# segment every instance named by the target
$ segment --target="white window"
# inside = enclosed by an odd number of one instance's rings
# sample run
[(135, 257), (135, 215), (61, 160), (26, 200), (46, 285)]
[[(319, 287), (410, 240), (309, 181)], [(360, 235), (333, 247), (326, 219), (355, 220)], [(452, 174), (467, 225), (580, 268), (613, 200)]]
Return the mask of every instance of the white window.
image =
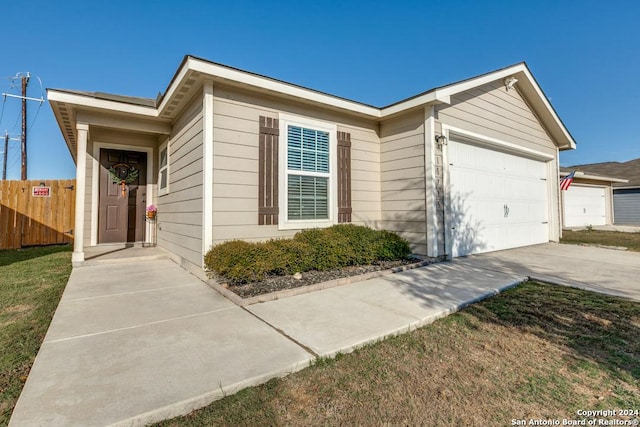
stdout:
[(167, 194), (169, 190), (169, 162), (168, 141), (160, 145), (159, 152), (159, 160), (158, 189), (158, 194), (160, 195)]
[(336, 176), (337, 130), (335, 125), (312, 120), (281, 115), (279, 144), (280, 148), (280, 186), (279, 190), (280, 206), (279, 228), (284, 229), (293, 229), (329, 226), (336, 223), (337, 181)]

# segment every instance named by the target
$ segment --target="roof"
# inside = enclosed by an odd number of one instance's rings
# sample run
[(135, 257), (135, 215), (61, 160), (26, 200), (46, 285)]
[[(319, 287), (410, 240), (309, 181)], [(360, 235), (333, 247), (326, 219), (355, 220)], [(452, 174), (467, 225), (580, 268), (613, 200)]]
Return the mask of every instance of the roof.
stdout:
[(193, 56), (187, 55), (183, 59), (164, 93), (155, 99), (63, 89), (47, 89), (48, 98), (71, 153), (75, 158), (75, 146), (77, 114), (79, 110), (112, 114), (167, 123), (171, 123), (181, 112), (192, 98), (202, 87), (205, 81), (239, 87), (273, 96), (282, 97), (348, 114), (375, 120), (382, 120), (409, 110), (435, 104), (450, 104), (452, 95), (492, 82), (510, 77), (517, 77), (518, 89), (561, 150), (575, 148), (575, 141), (557, 114), (525, 63), (519, 63), (468, 79), (431, 89), (414, 96), (383, 107), (377, 107), (322, 92)]
[(586, 179), (590, 180), (607, 182), (615, 185), (615, 183), (627, 183), (628, 181), (627, 179), (615, 178), (613, 177), (590, 173), (586, 173), (582, 171), (572, 168), (568, 168), (560, 167), (560, 176), (563, 177), (569, 175), (574, 169), (576, 172), (573, 178), (580, 179)]
[(604, 175), (628, 180), (628, 183), (614, 183), (613, 186), (617, 188), (631, 188), (640, 187), (640, 158), (624, 162), (606, 162), (571, 166), (566, 169), (583, 171), (589, 173)]
[(79, 95), (99, 100), (105, 100), (149, 107), (156, 107), (157, 103), (157, 99), (128, 96), (101, 92), (94, 92), (64, 89), (54, 89), (57, 91), (63, 93)]

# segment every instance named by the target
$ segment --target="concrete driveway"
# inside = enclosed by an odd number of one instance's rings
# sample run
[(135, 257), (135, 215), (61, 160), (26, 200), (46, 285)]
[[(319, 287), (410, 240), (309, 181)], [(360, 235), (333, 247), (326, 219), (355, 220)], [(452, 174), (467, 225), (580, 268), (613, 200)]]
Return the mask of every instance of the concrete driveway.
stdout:
[(456, 259), (454, 263), (492, 271), (517, 273), (547, 282), (566, 285), (633, 299), (640, 300), (640, 253), (576, 245), (550, 243), (477, 255)]

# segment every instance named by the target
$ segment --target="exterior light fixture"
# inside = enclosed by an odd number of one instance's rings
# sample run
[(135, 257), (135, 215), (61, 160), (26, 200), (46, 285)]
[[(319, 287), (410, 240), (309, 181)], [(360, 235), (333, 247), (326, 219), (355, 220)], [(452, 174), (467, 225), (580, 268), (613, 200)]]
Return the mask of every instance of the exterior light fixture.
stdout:
[(445, 135), (436, 135), (435, 137), (435, 141), (437, 144), (442, 146), (447, 144), (447, 139)]
[(519, 81), (514, 76), (510, 76), (504, 80), (505, 87), (507, 91), (514, 88), (515, 84)]

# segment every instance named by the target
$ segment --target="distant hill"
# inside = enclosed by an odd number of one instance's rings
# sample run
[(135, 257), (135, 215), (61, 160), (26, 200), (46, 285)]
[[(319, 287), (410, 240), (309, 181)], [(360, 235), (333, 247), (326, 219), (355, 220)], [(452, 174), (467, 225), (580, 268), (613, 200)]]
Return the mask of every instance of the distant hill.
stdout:
[(564, 170), (574, 170), (615, 178), (626, 179), (630, 181), (627, 183), (613, 183), (613, 187), (619, 187), (640, 186), (640, 158), (625, 162), (608, 162), (580, 165), (575, 165), (561, 168)]

